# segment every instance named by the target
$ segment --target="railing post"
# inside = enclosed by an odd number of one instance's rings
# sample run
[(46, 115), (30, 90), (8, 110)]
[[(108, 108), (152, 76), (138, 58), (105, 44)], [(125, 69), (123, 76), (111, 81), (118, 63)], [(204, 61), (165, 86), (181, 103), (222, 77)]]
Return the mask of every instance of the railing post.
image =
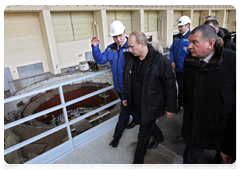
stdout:
[(62, 106), (63, 106), (63, 113), (65, 120), (65, 122), (67, 126), (67, 131), (71, 146), (72, 151), (74, 149), (73, 144), (73, 142), (71, 132), (70, 126), (67, 113), (65, 102), (64, 95), (63, 91), (62, 86), (59, 86), (59, 94)]

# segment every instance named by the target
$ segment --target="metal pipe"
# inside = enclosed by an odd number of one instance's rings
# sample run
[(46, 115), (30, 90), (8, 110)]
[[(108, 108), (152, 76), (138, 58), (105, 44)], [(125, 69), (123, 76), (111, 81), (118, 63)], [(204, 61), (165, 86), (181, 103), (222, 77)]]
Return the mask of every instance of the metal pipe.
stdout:
[(70, 126), (67, 113), (65, 102), (64, 95), (63, 91), (62, 86), (59, 86), (59, 92), (61, 103), (63, 107), (63, 113), (66, 125), (67, 125), (67, 131), (69, 140), (71, 145), (71, 149), (73, 150), (74, 149), (73, 144), (73, 142), (71, 132)]
[(94, 121), (110, 113), (110, 111), (109, 111), (105, 113), (97, 117), (96, 117), (89, 121), (90, 122)]
[(6, 103), (16, 100), (26, 97), (36, 94), (37, 94), (44, 91), (51, 89), (58, 88), (60, 86), (61, 86), (73, 83), (73, 82), (80, 81), (84, 79), (85, 79), (96, 76), (101, 74), (106, 73), (111, 71), (111, 69), (107, 69), (107, 70), (97, 72), (93, 74), (88, 75), (74, 79), (60, 83), (39, 89), (26, 93), (19, 95), (4, 99), (4, 103)]

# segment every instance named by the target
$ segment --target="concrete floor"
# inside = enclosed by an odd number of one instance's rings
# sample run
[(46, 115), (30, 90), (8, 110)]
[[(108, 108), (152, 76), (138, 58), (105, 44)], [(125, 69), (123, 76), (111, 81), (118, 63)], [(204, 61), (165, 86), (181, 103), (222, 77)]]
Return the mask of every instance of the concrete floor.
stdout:
[[(114, 148), (108, 145), (112, 139), (112, 136), (114, 132), (114, 128), (94, 140), (79, 148), (67, 155), (54, 162), (53, 164), (132, 164), (133, 162), (134, 155), (137, 142), (137, 137), (139, 129), (139, 124), (132, 129), (127, 129), (125, 130), (117, 148)], [(159, 144), (157, 148), (153, 149), (148, 149), (147, 153), (145, 157), (144, 164), (182, 164), (183, 160), (182, 156), (185, 148), (185, 143), (175, 138), (181, 134), (182, 118), (183, 114), (176, 114), (172, 119), (166, 119), (165, 116), (158, 119), (157, 124), (162, 131), (165, 139), (163, 143)], [(205, 151), (204, 156), (202, 164), (214, 164), (214, 159), (215, 151)]]

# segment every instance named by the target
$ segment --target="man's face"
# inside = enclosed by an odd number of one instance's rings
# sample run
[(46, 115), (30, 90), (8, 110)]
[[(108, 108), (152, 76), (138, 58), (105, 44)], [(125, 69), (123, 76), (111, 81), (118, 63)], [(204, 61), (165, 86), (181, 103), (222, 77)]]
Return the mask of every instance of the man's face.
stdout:
[(184, 26), (178, 26), (179, 33), (183, 34), (184, 33), (188, 30), (188, 26), (186, 25), (182, 25)]
[(191, 53), (193, 57), (204, 59), (205, 58), (209, 55), (211, 54), (214, 42), (211, 42), (215, 40), (211, 40), (207, 42), (204, 41), (202, 37), (202, 33), (199, 31), (192, 35), (192, 33), (189, 37), (190, 45), (189, 43), (188, 49), (190, 49), (190, 53)]
[(143, 41), (139, 44), (137, 44), (137, 42), (135, 40), (135, 36), (130, 36), (128, 40), (129, 51), (135, 56), (141, 56), (141, 55), (143, 51), (144, 42)]
[(115, 36), (113, 36), (113, 39), (117, 45), (123, 45), (124, 41), (125, 42), (126, 37), (126, 33), (125, 30), (122, 34)]

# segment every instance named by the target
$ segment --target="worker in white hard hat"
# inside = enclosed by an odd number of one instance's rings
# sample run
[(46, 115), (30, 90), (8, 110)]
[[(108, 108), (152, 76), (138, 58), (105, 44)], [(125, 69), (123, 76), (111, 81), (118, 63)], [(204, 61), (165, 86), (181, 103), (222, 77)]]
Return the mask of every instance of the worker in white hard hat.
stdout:
[[(125, 63), (124, 57), (123, 54), (124, 51), (129, 49), (127, 35), (126, 37), (125, 27), (121, 21), (115, 20), (110, 24), (110, 28), (109, 32), (112, 37), (113, 37), (114, 43), (108, 45), (104, 52), (102, 54), (99, 48), (99, 45), (100, 41), (97, 36), (94, 36), (91, 41), (92, 45), (92, 51), (94, 59), (95, 59), (96, 63), (101, 64), (105, 64), (109, 61), (111, 68), (113, 79), (114, 87), (116, 90), (120, 99), (122, 100), (123, 76), (123, 71)], [(139, 121), (135, 118), (133, 118), (133, 121), (129, 124), (128, 124), (130, 116), (128, 110), (127, 106), (124, 106), (121, 101), (121, 111), (119, 115), (119, 117), (112, 140), (109, 145), (113, 147), (117, 147), (120, 139), (125, 128), (129, 129), (134, 127), (135, 125), (139, 124)]]
[[(171, 46), (170, 51), (170, 60), (172, 68), (175, 70), (175, 73), (178, 86), (178, 105), (177, 114), (180, 114), (184, 112), (184, 106), (183, 79), (183, 69), (184, 61), (187, 56), (189, 52), (188, 46), (190, 43), (188, 39), (189, 35), (190, 37), (190, 32), (191, 32), (189, 28), (191, 23), (191, 19), (187, 16), (182, 16), (176, 20), (179, 32), (180, 33), (176, 35), (174, 40)], [(184, 141), (184, 140), (181, 136), (177, 136), (178, 139), (182, 141)]]

